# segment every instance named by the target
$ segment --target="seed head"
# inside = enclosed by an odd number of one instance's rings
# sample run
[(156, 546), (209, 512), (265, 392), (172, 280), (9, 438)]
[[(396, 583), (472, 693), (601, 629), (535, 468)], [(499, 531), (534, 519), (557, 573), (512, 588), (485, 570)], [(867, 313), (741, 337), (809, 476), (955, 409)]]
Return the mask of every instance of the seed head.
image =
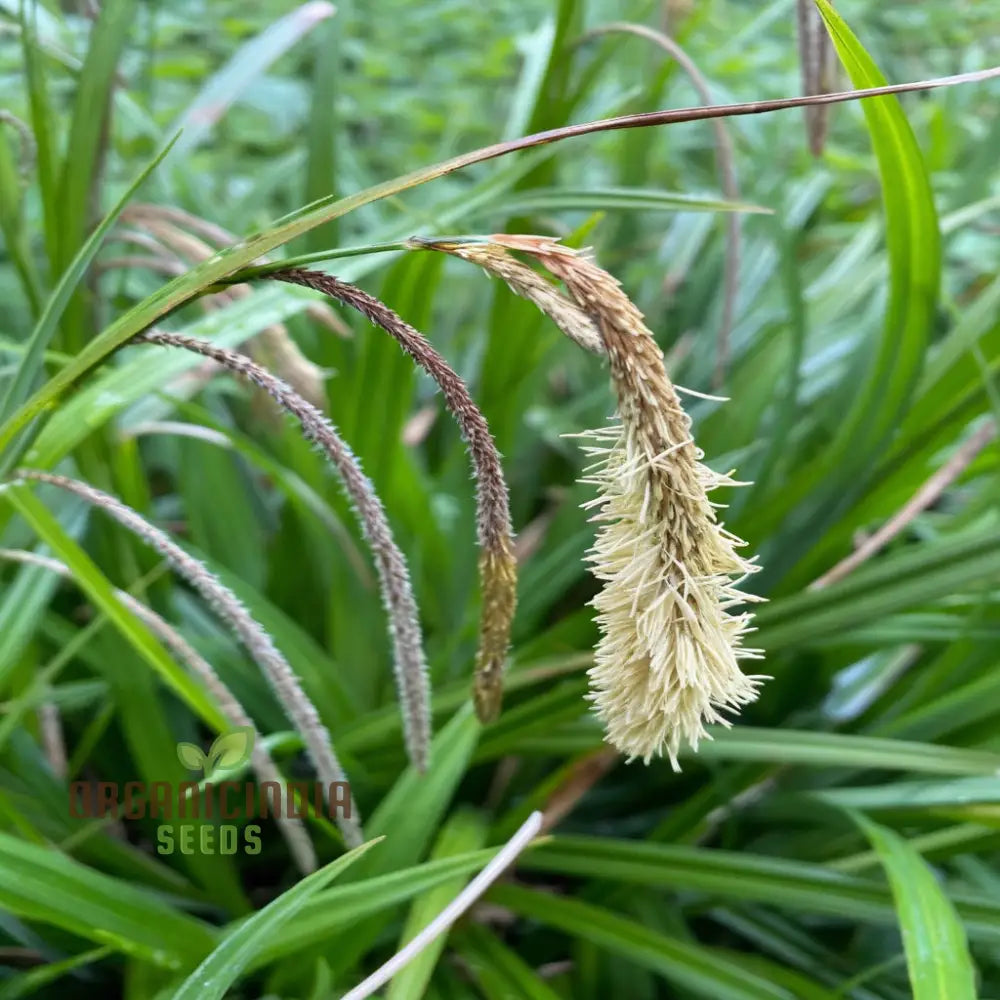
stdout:
[(696, 749), (708, 723), (730, 724), (725, 715), (756, 699), (762, 677), (743, 675), (738, 661), (761, 656), (759, 651), (742, 648), (743, 637), (750, 629), (749, 613), (731, 613), (732, 607), (758, 598), (738, 591), (740, 581), (760, 567), (737, 552), (744, 544), (720, 523), (708, 494), (720, 486), (743, 485), (706, 467), (691, 435), (691, 423), (665, 370), (663, 356), (639, 312), (614, 279), (584, 255), (548, 239), (523, 236), (493, 236), (495, 244), (530, 253), (563, 282), (574, 302), (596, 321), (606, 350), (618, 403), (617, 418), (610, 426), (591, 432), (587, 452), (594, 460), (583, 481), (595, 485), (599, 496), (588, 503), (600, 528), (588, 559), (603, 588), (593, 601), (601, 634), (589, 676), (594, 707), (607, 728), (607, 740), (631, 759), (667, 754), (674, 769), (683, 743)]

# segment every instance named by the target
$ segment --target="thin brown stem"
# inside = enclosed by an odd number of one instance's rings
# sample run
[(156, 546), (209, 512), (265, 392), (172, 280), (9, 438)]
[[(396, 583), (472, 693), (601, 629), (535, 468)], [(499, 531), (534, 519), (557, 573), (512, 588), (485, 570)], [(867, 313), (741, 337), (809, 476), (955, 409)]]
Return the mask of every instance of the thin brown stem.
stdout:
[(884, 548), (892, 539), (896, 537), (920, 514), (934, 504), (997, 434), (996, 424), (991, 421), (981, 427), (955, 451), (949, 460), (928, 479), (898, 511), (854, 551), (813, 582), (809, 589), (821, 589), (842, 579)]
[[(797, 28), (800, 64), (803, 92), (808, 95), (822, 94), (833, 89), (833, 46), (822, 17), (813, 0), (797, 0)], [(829, 109), (825, 107), (807, 107), (804, 111), (809, 148), (814, 157), (819, 157), (823, 151), (828, 127)]]
[(615, 765), (621, 758), (617, 751), (611, 748), (603, 747), (576, 761), (568, 771), (564, 779), (549, 795), (544, 806), (541, 833), (547, 833), (558, 825), (578, 804), (586, 795)]

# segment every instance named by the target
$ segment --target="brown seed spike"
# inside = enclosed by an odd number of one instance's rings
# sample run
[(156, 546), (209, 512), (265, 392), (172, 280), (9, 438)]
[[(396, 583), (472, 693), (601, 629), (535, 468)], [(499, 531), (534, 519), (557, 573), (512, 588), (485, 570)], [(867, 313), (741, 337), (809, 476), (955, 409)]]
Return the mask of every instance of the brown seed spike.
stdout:
[(507, 488), (500, 457), (485, 417), (475, 403), (465, 383), (422, 334), (376, 297), (329, 274), (303, 269), (290, 269), (271, 273), (268, 277), (316, 289), (361, 312), (368, 320), (394, 337), (404, 351), (436, 382), (468, 446), (477, 485), (477, 538), (480, 549), (481, 620), (479, 646), (476, 657), (474, 699), (478, 717), (484, 722), (492, 721), (499, 713), (502, 696), (502, 684), (516, 602), (517, 569), (511, 543), (511, 525)]
[(417, 608), (404, 555), (396, 544), (381, 500), (347, 444), (324, 414), (266, 369), (241, 354), (189, 336), (159, 331), (151, 331), (139, 336), (136, 341), (190, 350), (215, 361), (234, 375), (265, 391), (280, 407), (298, 422), (306, 438), (320, 448), (337, 472), (347, 495), (354, 508), (374, 559), (387, 616), (407, 749), (414, 766), (421, 772), (427, 771), (430, 748), (430, 687)]
[(564, 334), (587, 351), (599, 355), (606, 354), (605, 346), (593, 319), (540, 274), (508, 253), (505, 248), (494, 242), (468, 240), (428, 239), (413, 238), (409, 242), (413, 248), (436, 250), (448, 253), (482, 267), (487, 273), (500, 278), (518, 295), (532, 302), (555, 323)]

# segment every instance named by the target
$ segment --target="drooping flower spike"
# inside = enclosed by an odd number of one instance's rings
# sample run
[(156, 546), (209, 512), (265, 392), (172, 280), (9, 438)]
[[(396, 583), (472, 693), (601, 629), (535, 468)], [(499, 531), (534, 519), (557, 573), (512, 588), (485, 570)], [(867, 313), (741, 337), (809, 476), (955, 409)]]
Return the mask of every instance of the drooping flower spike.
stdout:
[[(597, 326), (618, 400), (617, 419), (610, 425), (583, 436), (591, 440), (586, 450), (594, 460), (583, 481), (596, 486), (599, 496), (588, 503), (600, 528), (588, 559), (603, 588), (593, 601), (601, 634), (589, 675), (593, 705), (606, 727), (607, 740), (630, 759), (666, 755), (676, 770), (682, 745), (696, 749), (710, 723), (730, 724), (725, 714), (755, 700), (762, 677), (744, 675), (738, 661), (761, 656), (759, 651), (742, 647), (752, 616), (730, 610), (756, 598), (737, 589), (741, 580), (760, 567), (737, 552), (745, 543), (724, 529), (708, 496), (716, 487), (742, 485), (706, 467), (691, 435), (691, 423), (666, 372), (663, 357), (642, 316), (615, 279), (583, 254), (544, 237), (495, 235), (482, 240), (446, 242), (438, 247), (473, 261), (510, 283), (510, 260), (497, 266), (510, 250), (528, 253), (564, 284), (573, 305)], [(522, 294), (532, 298), (530, 282), (521, 280)], [(579, 342), (578, 321), (574, 319), (572, 337)]]
[(297, 421), (308, 439), (319, 447), (335, 468), (358, 517), (374, 558), (387, 616), (407, 748), (411, 760), (418, 771), (425, 772), (429, 764), (431, 719), (430, 714), (430, 686), (417, 607), (405, 558), (394, 540), (382, 502), (347, 444), (324, 414), (266, 369), (239, 353), (189, 336), (159, 331), (149, 331), (136, 337), (134, 343), (148, 343), (185, 349), (211, 359), (236, 376), (265, 391), (277, 404)]

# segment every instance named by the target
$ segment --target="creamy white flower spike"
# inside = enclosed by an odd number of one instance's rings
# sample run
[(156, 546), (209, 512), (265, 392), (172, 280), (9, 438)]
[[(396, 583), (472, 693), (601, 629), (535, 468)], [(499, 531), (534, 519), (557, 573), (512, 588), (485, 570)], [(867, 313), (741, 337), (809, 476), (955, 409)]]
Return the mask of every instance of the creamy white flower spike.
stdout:
[(573, 301), (595, 320), (606, 349), (618, 402), (617, 421), (589, 434), (588, 452), (595, 460), (583, 479), (598, 489), (593, 520), (600, 525), (589, 559), (594, 575), (605, 584), (593, 602), (602, 634), (589, 675), (592, 701), (607, 730), (607, 740), (630, 759), (666, 755), (676, 770), (682, 745), (696, 749), (708, 723), (730, 724), (725, 715), (756, 699), (762, 677), (744, 675), (738, 661), (761, 656), (760, 652), (741, 646), (752, 616), (748, 613), (730, 613), (733, 607), (759, 598), (740, 592), (739, 582), (760, 567), (737, 552), (745, 543), (724, 529), (707, 494), (718, 487), (743, 485), (706, 467), (691, 435), (691, 423), (666, 372), (663, 357), (640, 312), (621, 289), (618, 282), (587, 257), (552, 240), (536, 237), (492, 236), (494, 243), (531, 254), (564, 283)]
[[(696, 746), (707, 735), (706, 723), (731, 724), (725, 715), (756, 699), (762, 676), (743, 675), (738, 661), (761, 656), (760, 651), (743, 648), (742, 639), (750, 630), (750, 613), (730, 613), (735, 606), (761, 599), (738, 590), (741, 580), (760, 567), (737, 552), (745, 543), (724, 529), (707, 494), (718, 487), (743, 485), (706, 467), (691, 435), (691, 423), (666, 372), (663, 357), (641, 315), (614, 278), (583, 254), (548, 237), (497, 234), (410, 241), (413, 246), (447, 252), (479, 264), (551, 317), (568, 337), (592, 353), (607, 356), (618, 403), (616, 422), (585, 435), (587, 453), (596, 460), (583, 481), (595, 485), (599, 496), (589, 504), (600, 527), (588, 559), (603, 588), (594, 600), (601, 637), (589, 675), (593, 705), (606, 727), (606, 740), (630, 759), (666, 755), (676, 770), (682, 745)], [(565, 285), (565, 296), (540, 275), (511, 255), (511, 250), (529, 254)]]

